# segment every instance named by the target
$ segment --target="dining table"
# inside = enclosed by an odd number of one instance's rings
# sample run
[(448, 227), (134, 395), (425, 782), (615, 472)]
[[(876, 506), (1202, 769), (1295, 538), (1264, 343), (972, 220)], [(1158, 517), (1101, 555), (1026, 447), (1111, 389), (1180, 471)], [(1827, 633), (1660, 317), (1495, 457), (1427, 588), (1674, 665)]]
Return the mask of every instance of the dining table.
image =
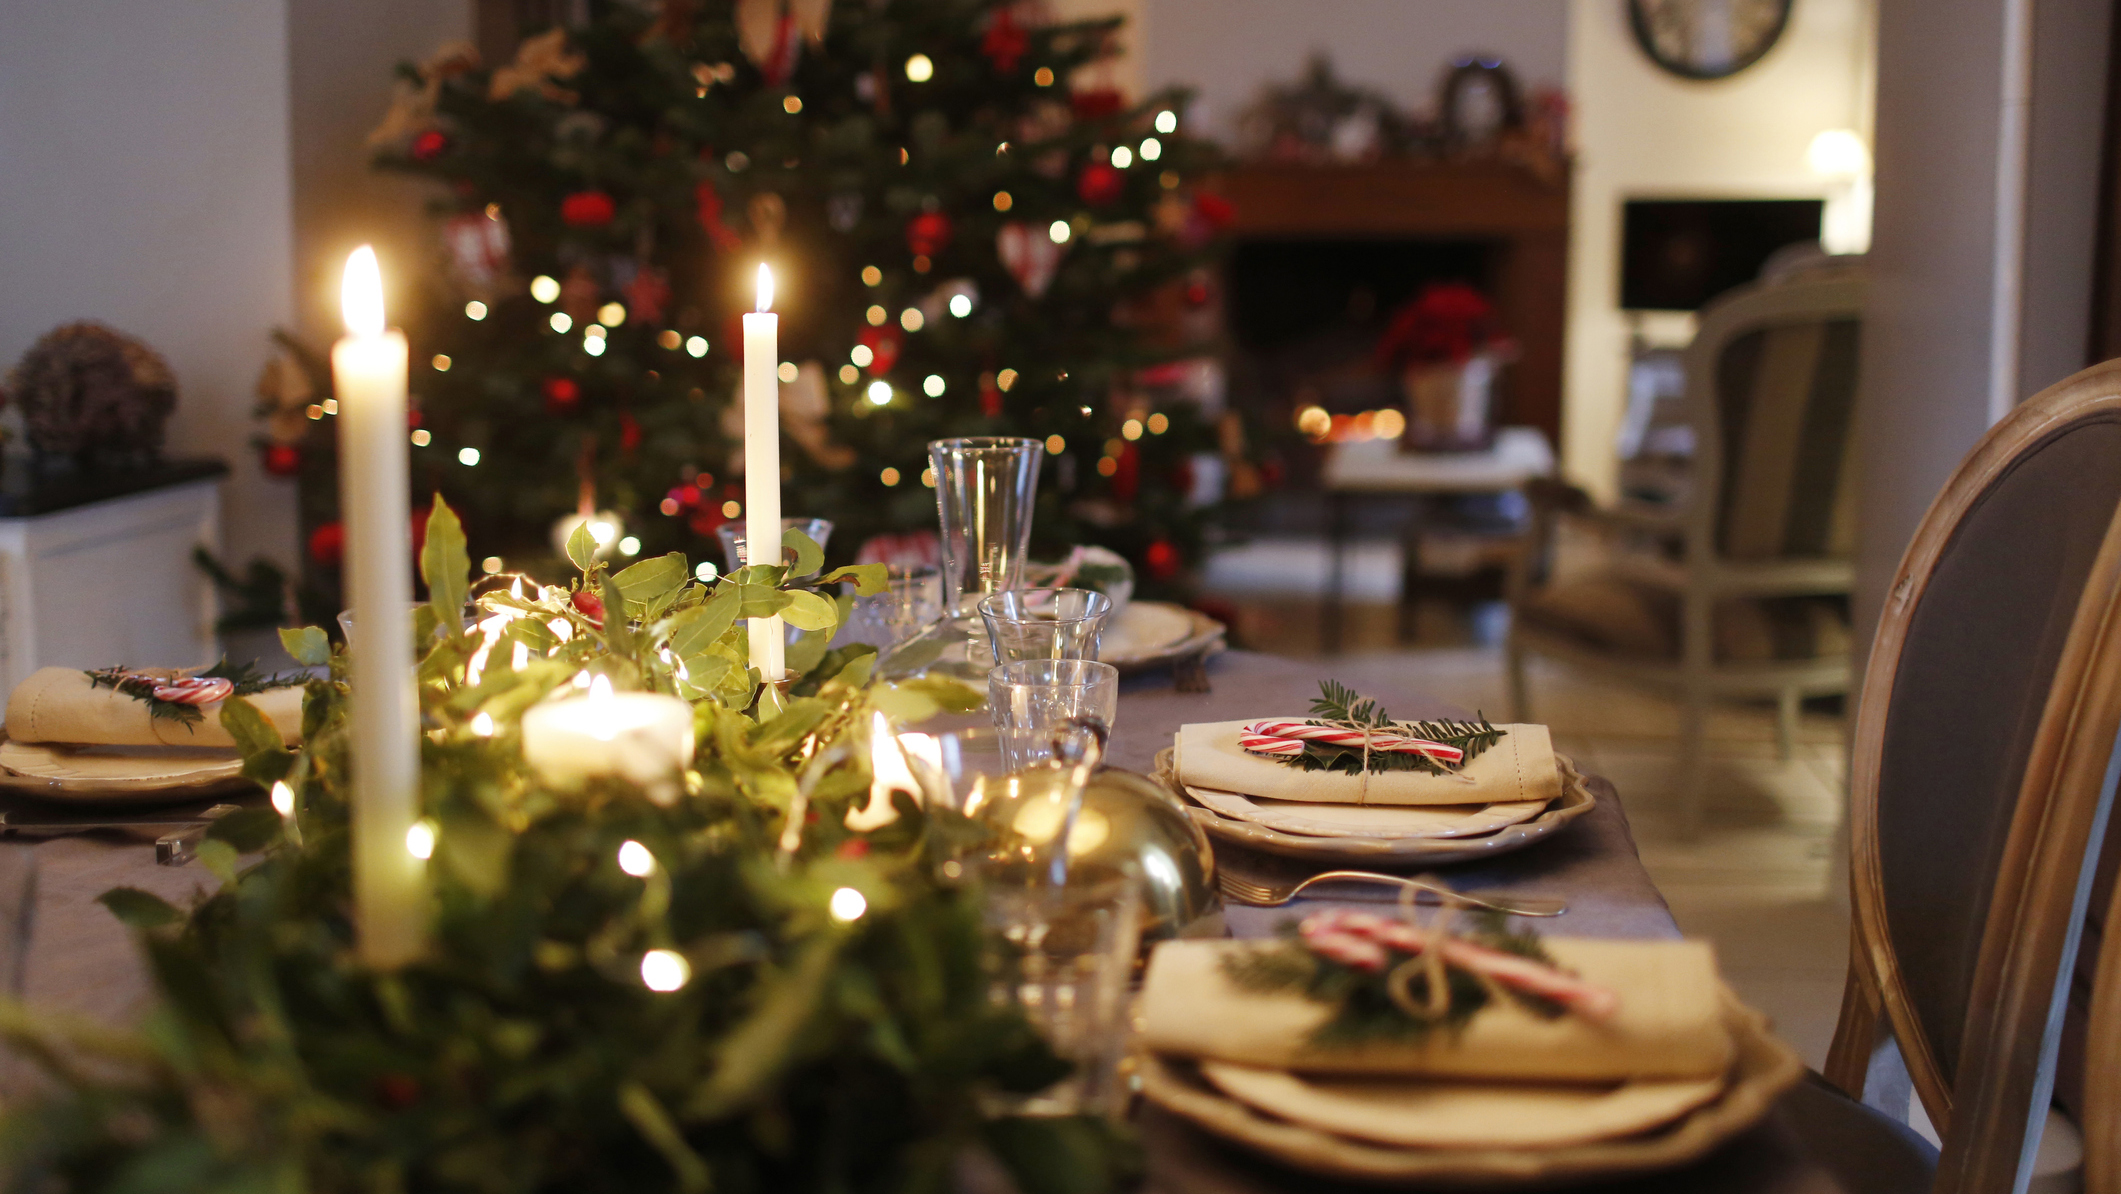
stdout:
[[(131, 933), (97, 902), (98, 894), (120, 885), (144, 889), (181, 905), (209, 891), (216, 881), (203, 866), (158, 866), (152, 839), (101, 831), (93, 834), (0, 842), (0, 947), (0, 985), (34, 1007), (122, 1024), (138, 1020), (151, 1006), (152, 987)], [(1513, 853), (1435, 869), (1437, 875), (1464, 892), (1566, 899), (1569, 909), (1560, 920), (1540, 922), (1543, 930), (1577, 937), (1676, 939), (1681, 932), (1637, 852), (1621, 795), (1603, 777), (1588, 775), (1596, 807), (1552, 835)], [(1207, 660), (1208, 693), (1180, 691), (1167, 670), (1124, 679), (1106, 761), (1147, 774), (1183, 724), (1303, 713), (1332, 664), (1230, 649)], [(1816, 1156), (1806, 1149), (1830, 1096), (1811, 1078), (1790, 1091), (1766, 1120), (1685, 1168), (1570, 1190), (1681, 1191), (1738, 1194), (1839, 1194), (1867, 1188), (1862, 1172), (1847, 1172), (1849, 1158)], [(1146, 1189), (1161, 1194), (1258, 1194), (1379, 1189), (1298, 1172), (1210, 1135), (1145, 1102), (1133, 1112), (1146, 1151)], [(1333, 904), (1332, 899), (1304, 898), (1270, 909), (1226, 902), (1224, 923), (1235, 937), (1266, 937), (1287, 920)], [(1285, 878), (1293, 866), (1324, 870), (1217, 844), (1215, 864), (1233, 873)], [(1414, 717), (1448, 716), (1463, 712), (1425, 693), (1411, 691), (1367, 693)], [(25, 1080), (20, 1066), (0, 1076), (0, 1090)]]

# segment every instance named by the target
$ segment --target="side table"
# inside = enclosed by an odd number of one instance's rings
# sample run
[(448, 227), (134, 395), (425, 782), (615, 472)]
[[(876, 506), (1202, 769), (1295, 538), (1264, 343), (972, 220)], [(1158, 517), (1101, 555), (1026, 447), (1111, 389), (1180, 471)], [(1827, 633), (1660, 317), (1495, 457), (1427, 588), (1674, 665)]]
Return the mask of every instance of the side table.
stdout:
[(168, 461), (137, 469), (107, 472), (39, 472), (12, 460), (0, 478), (0, 694), (7, 691), (42, 666), (186, 666), (211, 664), (217, 656), (213, 587), (191, 558), (196, 547), (218, 547), (221, 481), (229, 469), (218, 460)]
[[(1542, 431), (1529, 427), (1501, 428), (1487, 450), (1470, 452), (1402, 452), (1396, 442), (1383, 439), (1335, 444), (1323, 468), (1322, 481), (1328, 499), (1329, 569), (1322, 633), (1325, 651), (1336, 654), (1341, 648), (1343, 633), (1346, 543), (1354, 499), (1365, 496), (1394, 495), (1429, 499), (1447, 495), (1492, 494), (1521, 489), (1528, 481), (1554, 472), (1554, 451)], [(1418, 542), (1421, 517), (1417, 511), (1414, 524), (1402, 536), (1410, 544)]]

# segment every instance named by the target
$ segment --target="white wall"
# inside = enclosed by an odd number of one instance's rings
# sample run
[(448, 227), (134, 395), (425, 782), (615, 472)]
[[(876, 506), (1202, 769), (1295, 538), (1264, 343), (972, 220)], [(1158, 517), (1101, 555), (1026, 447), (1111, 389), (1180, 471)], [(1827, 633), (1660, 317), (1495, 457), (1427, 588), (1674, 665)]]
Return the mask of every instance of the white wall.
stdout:
[(1255, 100), (1262, 86), (1295, 81), (1314, 50), (1327, 53), (1341, 80), (1381, 90), (1407, 110), (1432, 110), (1440, 77), (1450, 59), (1472, 50), (1500, 53), (1526, 87), (1563, 83), (1568, 35), (1568, 0), (1191, 0), (1074, 1), (1072, 7), (1134, 8), (1140, 25), (1132, 40), (1140, 56), (1139, 83), (1154, 88), (1176, 83), (1198, 88), (1196, 115), (1209, 135), (1228, 138), (1239, 113)]
[(240, 557), (262, 551), (288, 556), (293, 536), (292, 504), (282, 487), (263, 478), (250, 447), (252, 388), (272, 327), (289, 317), (291, 236), (286, 12), (283, 0), (185, 0), (175, 3), (116, 0), (52, 0), (7, 6), (7, 29), (0, 42), (0, 365), (8, 368), (39, 334), (64, 321), (92, 317), (142, 338), (170, 359), (181, 389), (169, 443), (173, 454), (224, 456), (237, 470), (225, 492), (227, 548)]
[(1571, 477), (1602, 495), (1611, 495), (1615, 470), (1614, 439), (1624, 404), (1628, 325), (1617, 307), (1621, 202), (1629, 197), (1826, 197), (1825, 185), (1806, 169), (1805, 152), (1813, 135), (1828, 128), (1869, 129), (1871, 16), (1869, 0), (1799, 0), (1783, 38), (1758, 64), (1727, 80), (1695, 83), (1657, 69), (1634, 44), (1620, 0), (1570, 0), (1572, 15), (1567, 74), (1576, 112), (1577, 167), (1572, 212), (1569, 312), (1564, 386), (1563, 465)]

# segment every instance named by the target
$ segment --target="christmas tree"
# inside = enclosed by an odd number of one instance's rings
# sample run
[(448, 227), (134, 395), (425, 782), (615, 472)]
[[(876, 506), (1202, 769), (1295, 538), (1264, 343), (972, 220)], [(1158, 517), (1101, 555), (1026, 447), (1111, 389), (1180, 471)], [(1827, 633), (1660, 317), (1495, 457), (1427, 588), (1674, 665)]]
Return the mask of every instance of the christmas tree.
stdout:
[[(738, 315), (751, 308), (757, 264), (771, 264), (780, 294), (786, 511), (834, 520), (833, 556), (845, 559), (875, 534), (933, 529), (933, 490), (924, 484), (927, 441), (952, 435), (1032, 435), (1048, 445), (1036, 525), (1040, 551), (1098, 542), (1130, 556), (1152, 589), (1176, 581), (1199, 538), (1194, 469), (1218, 453), (1218, 430), (1185, 401), (1157, 401), (1157, 384), (1203, 349), (1177, 312), (1206, 301), (1207, 266), (1228, 207), (1194, 185), (1215, 152), (1183, 134), (1183, 94), (1163, 93), (1129, 104), (1114, 90), (1067, 90), (1071, 75), (1112, 53), (1119, 22), (1043, 23), (1034, 5), (983, 0), (723, 0), (698, 4), (667, 0), (658, 9), (594, 3), (586, 23), (529, 37), (512, 63), (488, 68), (467, 47), (406, 68), (399, 98), (375, 136), (379, 166), (435, 179), (444, 250), (426, 311), (414, 320), (415, 485), (463, 510), (475, 543), (519, 566), (549, 555), (553, 524), (573, 510), (613, 510), (640, 555), (680, 549), (709, 559), (715, 528), (741, 511)], [(315, 442), (300, 456), (312, 499), (332, 454)], [(331, 557), (329, 516), (311, 544), (319, 562)], [(309, 436), (330, 435), (310, 405)]]

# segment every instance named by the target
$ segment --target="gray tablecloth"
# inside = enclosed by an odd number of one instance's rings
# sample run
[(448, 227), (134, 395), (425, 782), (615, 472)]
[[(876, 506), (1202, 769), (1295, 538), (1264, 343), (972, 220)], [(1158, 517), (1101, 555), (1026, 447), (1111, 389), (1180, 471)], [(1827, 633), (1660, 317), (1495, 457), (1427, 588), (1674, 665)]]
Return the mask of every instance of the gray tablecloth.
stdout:
[[(0, 887), (27, 871), (24, 855), (35, 852), (34, 889), (0, 890), (0, 919), (18, 902), (28, 944), (16, 980), (29, 1003), (120, 1022), (136, 1017), (150, 997), (146, 977), (127, 932), (94, 899), (112, 886), (134, 885), (182, 904), (213, 879), (201, 867), (157, 867), (151, 843), (109, 836), (0, 844)], [(1599, 806), (1550, 839), (1508, 856), (1441, 872), (1461, 889), (1558, 896), (1571, 902), (1571, 911), (1547, 931), (1589, 936), (1676, 937), (1672, 916), (1639, 861), (1620, 800), (1609, 783), (1592, 779)], [(1304, 711), (1331, 666), (1230, 651), (1209, 661), (1212, 694), (1179, 694), (1166, 674), (1150, 674), (1125, 682), (1110, 757), (1115, 764), (1146, 772), (1181, 724)], [(1329, 1188), (1314, 1178), (1281, 1171), (1251, 1155), (1231, 1149), (1152, 1109), (1144, 1119), (1154, 1189), (1192, 1194), (1245, 1194)], [(1694, 1170), (1662, 1176), (1642, 1189), (1819, 1192), (1856, 1189), (1804, 1158), (1789, 1109)], [(1228, 919), (1234, 933), (1259, 936), (1310, 901), (1281, 909), (1230, 908)], [(1369, 693), (1407, 717), (1461, 712), (1411, 691)], [(1228, 866), (1272, 867), (1276, 862), (1225, 852)], [(0, 981), (7, 979), (11, 959), (0, 959)]]

